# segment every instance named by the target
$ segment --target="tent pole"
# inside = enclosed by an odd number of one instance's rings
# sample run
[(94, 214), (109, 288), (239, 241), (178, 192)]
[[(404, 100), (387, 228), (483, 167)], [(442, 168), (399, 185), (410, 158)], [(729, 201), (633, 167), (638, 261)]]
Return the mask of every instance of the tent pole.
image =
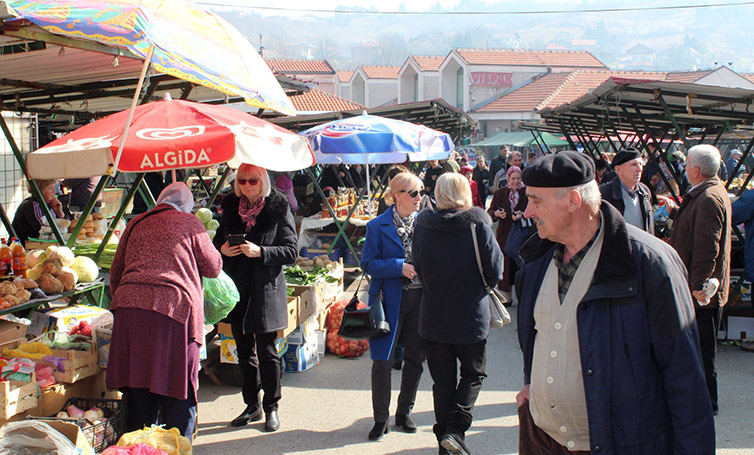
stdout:
[(79, 233), (86, 222), (86, 218), (90, 215), (100, 195), (108, 183), (110, 177), (106, 175), (101, 177), (95, 189), (83, 211), (78, 221), (71, 231), (71, 234), (65, 245), (71, 249), (75, 244)]
[(113, 178), (117, 175), (119, 162), (121, 158), (129, 128), (133, 117), (136, 106), (139, 100), (139, 95), (141, 91), (145, 77), (154, 53), (154, 46), (150, 45), (147, 55), (144, 62), (137, 86), (135, 90), (131, 105), (129, 112), (128, 118), (126, 122), (112, 170), (112, 174)]
[(131, 201), (139, 186), (144, 181), (145, 173), (138, 173), (135, 180), (118, 210), (115, 215), (104, 237), (93, 258), (96, 263), (101, 256), (109, 242), (109, 240), (112, 236), (118, 223), (123, 217), (127, 207)]

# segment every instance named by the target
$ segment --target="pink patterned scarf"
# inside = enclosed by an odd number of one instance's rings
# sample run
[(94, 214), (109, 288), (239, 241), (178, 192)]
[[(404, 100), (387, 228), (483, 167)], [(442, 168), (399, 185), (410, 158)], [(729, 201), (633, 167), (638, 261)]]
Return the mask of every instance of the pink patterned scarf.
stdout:
[(508, 181), (507, 186), (509, 190), (509, 194), (510, 208), (512, 213), (519, 202), (519, 193), (517, 189), (513, 189), (510, 184), (510, 176), (514, 173), (518, 172), (520, 175), (522, 171), (518, 166), (511, 166), (507, 171), (507, 175)]
[(239, 206), (239, 215), (244, 222), (248, 231), (255, 226), (256, 218), (264, 207), (265, 203), (265, 197), (260, 197), (253, 205), (246, 196), (241, 196)]

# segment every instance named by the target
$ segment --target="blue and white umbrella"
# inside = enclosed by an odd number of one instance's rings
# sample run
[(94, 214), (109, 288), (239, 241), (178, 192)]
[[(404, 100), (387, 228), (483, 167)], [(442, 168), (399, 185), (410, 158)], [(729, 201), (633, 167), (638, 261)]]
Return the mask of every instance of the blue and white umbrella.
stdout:
[(361, 164), (366, 166), (367, 194), (370, 194), (369, 164), (378, 164), (403, 163), (407, 158), (411, 161), (420, 161), (446, 159), (454, 148), (454, 144), (448, 134), (408, 122), (369, 115), (365, 111), (364, 115), (329, 122), (298, 133), (309, 140), (317, 164)]

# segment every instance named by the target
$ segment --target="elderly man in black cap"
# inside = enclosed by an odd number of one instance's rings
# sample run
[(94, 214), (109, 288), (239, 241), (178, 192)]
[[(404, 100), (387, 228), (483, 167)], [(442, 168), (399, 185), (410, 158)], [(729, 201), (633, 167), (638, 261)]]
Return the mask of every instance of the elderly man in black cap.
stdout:
[(668, 455), (680, 453), (713, 454), (715, 450), (715, 431), (710, 400), (706, 391), (692, 302), (683, 265), (675, 251), (662, 241), (626, 223), (615, 207), (601, 200), (591, 159), (580, 153), (564, 152), (539, 158), (522, 172), (529, 202), (524, 216), (535, 221), (539, 233), (524, 244), (520, 253), (524, 266), (516, 286), (519, 298), (518, 333), (524, 360), (525, 386), (517, 396), (521, 455), (561, 454)]
[(627, 223), (654, 235), (654, 221), (650, 189), (640, 181), (644, 163), (641, 152), (632, 148), (620, 150), (613, 158), (612, 165), (617, 177), (599, 187), (602, 198), (619, 210)]

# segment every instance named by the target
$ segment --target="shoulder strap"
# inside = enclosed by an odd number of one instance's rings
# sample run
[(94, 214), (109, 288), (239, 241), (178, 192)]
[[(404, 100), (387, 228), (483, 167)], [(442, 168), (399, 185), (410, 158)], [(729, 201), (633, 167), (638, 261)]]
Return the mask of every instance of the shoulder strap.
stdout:
[(476, 224), (472, 222), (470, 227), (472, 235), (477, 264), (482, 281), (485, 287), (489, 287), (484, 276), (483, 270), (478, 243), (476, 231)]

